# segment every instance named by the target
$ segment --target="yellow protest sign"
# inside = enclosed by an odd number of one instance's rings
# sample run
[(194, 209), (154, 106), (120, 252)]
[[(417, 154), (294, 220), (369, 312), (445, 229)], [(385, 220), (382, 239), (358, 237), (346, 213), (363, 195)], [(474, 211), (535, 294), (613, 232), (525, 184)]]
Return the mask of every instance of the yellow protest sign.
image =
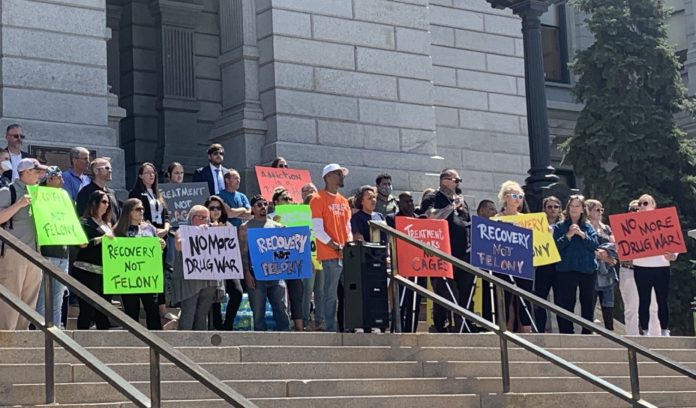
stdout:
[(533, 266), (536, 267), (559, 262), (561, 258), (555, 243), (552, 232), (549, 227), (548, 221), (546, 213), (539, 213), (521, 214), (510, 216), (500, 216), (494, 217), (491, 219), (512, 223), (523, 228), (531, 229), (533, 232), (533, 245), (534, 249)]

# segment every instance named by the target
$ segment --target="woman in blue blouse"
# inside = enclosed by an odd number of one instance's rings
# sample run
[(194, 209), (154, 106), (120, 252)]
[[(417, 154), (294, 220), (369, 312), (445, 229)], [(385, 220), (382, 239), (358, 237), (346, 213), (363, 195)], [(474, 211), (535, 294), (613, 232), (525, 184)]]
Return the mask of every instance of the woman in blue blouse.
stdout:
[[(596, 231), (588, 221), (583, 195), (574, 195), (569, 198), (565, 212), (565, 220), (554, 225), (554, 237), (562, 260), (556, 265), (557, 275), (557, 291), (554, 295), (556, 299), (556, 304), (573, 313), (577, 299), (576, 294), (579, 287), (580, 293), (581, 316), (591, 322), (594, 315), (594, 298), (595, 272), (597, 268), (595, 254), (598, 244)], [(574, 334), (573, 323), (558, 316), (558, 324), (560, 333)], [(582, 329), (582, 334), (589, 333), (586, 329)]]

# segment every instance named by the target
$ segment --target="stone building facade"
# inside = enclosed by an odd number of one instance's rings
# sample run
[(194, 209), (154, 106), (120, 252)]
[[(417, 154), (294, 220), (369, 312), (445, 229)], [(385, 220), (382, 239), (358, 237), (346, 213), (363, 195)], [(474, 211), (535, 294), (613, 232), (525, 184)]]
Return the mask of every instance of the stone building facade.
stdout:
[[(2, 124), (18, 121), (25, 125), (29, 143), (66, 146), (81, 144), (116, 159), (119, 188), (132, 184), (137, 164), (149, 160), (161, 167), (172, 161), (181, 161), (189, 172), (206, 163), (205, 147), (213, 141), (226, 146), (225, 164), (241, 171), (247, 192), (255, 190), (254, 165), (269, 163), (276, 156), (285, 156), (295, 168), (308, 168), (317, 182), (323, 164), (336, 161), (350, 168), (346, 189), (373, 182), (379, 172), (391, 173), (396, 189), (417, 191), (437, 185), (439, 171), (447, 166), (461, 169), (463, 191), (475, 201), (494, 197), (500, 183), (508, 178), (522, 182), (529, 165), (520, 20), (507, 11), (493, 10), (485, 0), (107, 0), (3, 0), (2, 5)], [(109, 126), (123, 115), (118, 132)]]

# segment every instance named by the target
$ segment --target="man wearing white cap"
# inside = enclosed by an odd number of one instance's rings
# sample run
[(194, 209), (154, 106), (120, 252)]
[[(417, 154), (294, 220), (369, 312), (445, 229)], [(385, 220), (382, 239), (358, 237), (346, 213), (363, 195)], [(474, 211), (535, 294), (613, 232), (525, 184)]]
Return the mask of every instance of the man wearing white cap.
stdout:
[(349, 170), (334, 163), (325, 166), (322, 173), (325, 184), (325, 188), (314, 195), (310, 202), (312, 213), (312, 230), (316, 238), (317, 248), (317, 259), (322, 262), (324, 277), (324, 308), (326, 331), (334, 333), (337, 329), (337, 321), (336, 317), (338, 296), (337, 292), (343, 269), (342, 258), (342, 250), (347, 241), (352, 241), (351, 226), (350, 227), (351, 210), (347, 199), (337, 191), (344, 186), (344, 177), (348, 175)]
[[(19, 178), (15, 180), (7, 187), (0, 189), (0, 223), (8, 232), (31, 248), (36, 249), (36, 237), (34, 221), (29, 209), (31, 202), (27, 189), (27, 185), (37, 185), (41, 177), (47, 168), (43, 166), (35, 159), (26, 158), (19, 161), (17, 168)], [(12, 292), (32, 308), (36, 306), (42, 274), (41, 270), (8, 246), (3, 244), (0, 250), (0, 283)], [(3, 301), (0, 301), (0, 330), (27, 330), (29, 322), (15, 310)]]

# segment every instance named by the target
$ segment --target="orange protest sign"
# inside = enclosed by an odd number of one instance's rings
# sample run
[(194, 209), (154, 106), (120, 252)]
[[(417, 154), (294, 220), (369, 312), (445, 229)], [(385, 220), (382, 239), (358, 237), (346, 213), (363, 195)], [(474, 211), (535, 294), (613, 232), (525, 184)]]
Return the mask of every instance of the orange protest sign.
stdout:
[(619, 259), (623, 261), (669, 253), (686, 253), (686, 247), (677, 212), (675, 206), (656, 210), (612, 215), (609, 218), (616, 241), (616, 247)]
[(271, 201), (274, 191), (278, 187), (282, 187), (287, 190), (295, 203), (302, 203), (301, 187), (311, 182), (311, 176), (308, 170), (281, 168), (276, 168), (256, 166), (256, 171), (257, 179), (259, 184), (260, 192), (267, 200)]
[[(453, 278), (453, 269), (450, 263), (433, 256), (427, 254), (422, 250), (401, 240), (397, 240), (397, 264), (399, 274), (406, 277), (442, 277)], [(396, 217), (396, 229), (417, 240), (451, 255), (448, 224), (446, 220), (424, 219), (419, 219), (404, 217)]]

